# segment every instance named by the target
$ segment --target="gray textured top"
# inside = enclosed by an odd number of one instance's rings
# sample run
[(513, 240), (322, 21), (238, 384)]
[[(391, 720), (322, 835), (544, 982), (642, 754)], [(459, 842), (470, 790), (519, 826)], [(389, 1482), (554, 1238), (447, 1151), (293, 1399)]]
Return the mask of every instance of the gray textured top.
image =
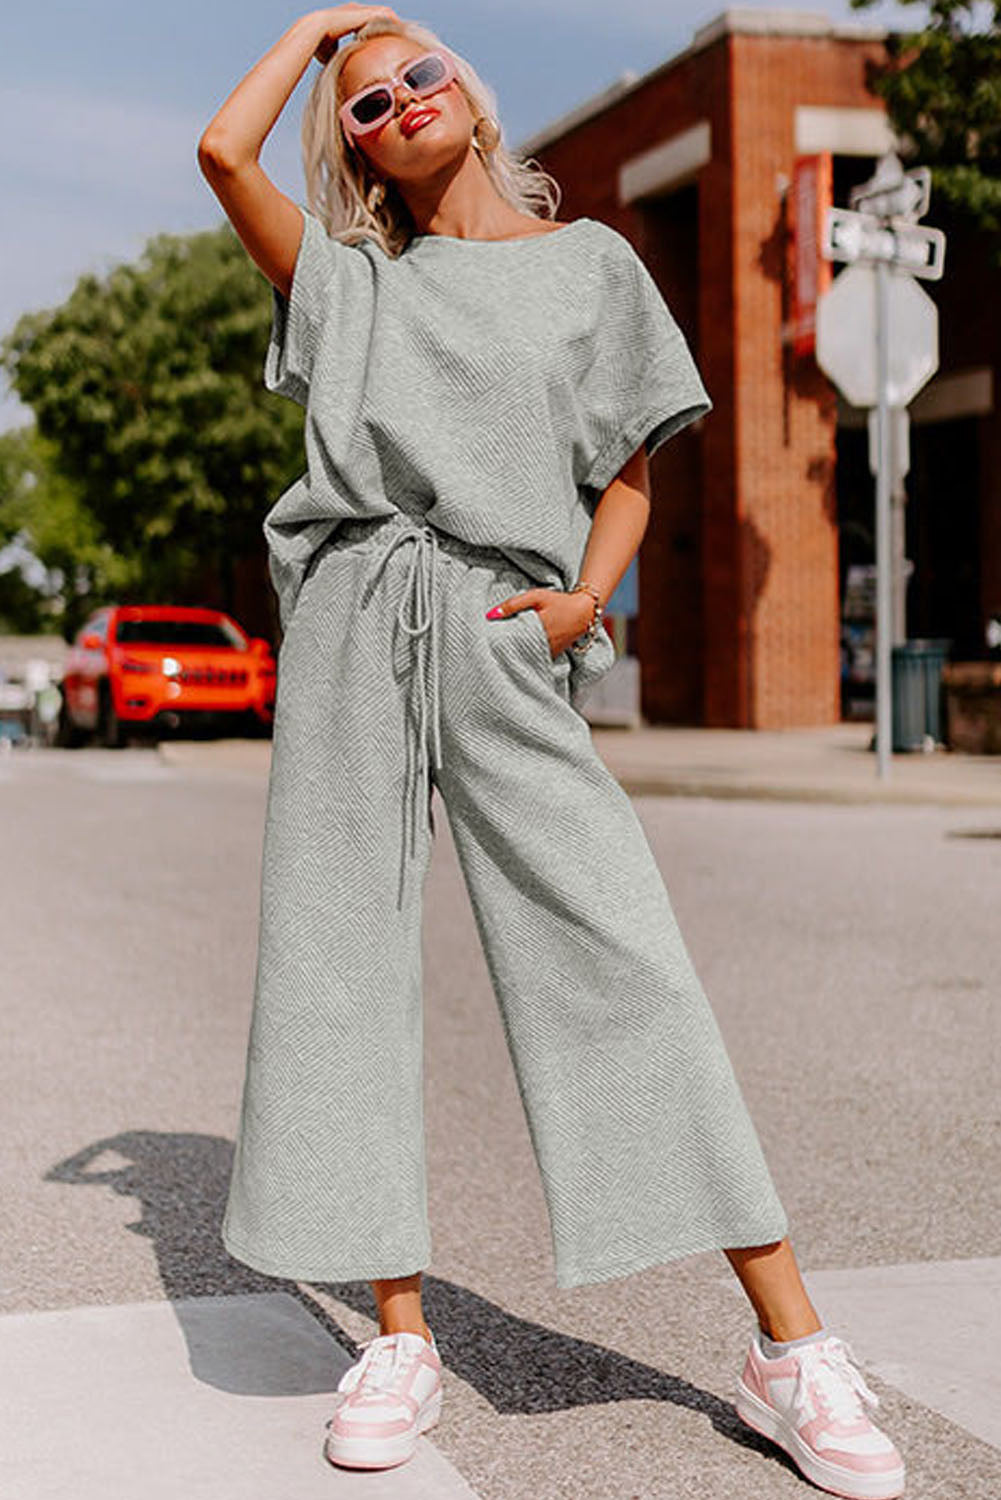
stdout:
[(371, 237), (349, 245), (328, 236), (320, 220), (300, 204), (305, 223), (288, 301), (273, 287), (273, 320), (264, 373), (264, 385), (304, 406), (307, 471), (280, 496), (263, 522), (284, 627), (311, 555), (342, 519), (404, 511), (474, 544), (497, 547), (539, 585), (566, 589), (577, 577), (597, 500), (644, 440), (648, 453), (712, 407), (686, 343), (648, 270), (625, 236), (602, 222), (583, 217), (560, 229), (500, 242), (417, 234), (398, 258), (389, 257)]

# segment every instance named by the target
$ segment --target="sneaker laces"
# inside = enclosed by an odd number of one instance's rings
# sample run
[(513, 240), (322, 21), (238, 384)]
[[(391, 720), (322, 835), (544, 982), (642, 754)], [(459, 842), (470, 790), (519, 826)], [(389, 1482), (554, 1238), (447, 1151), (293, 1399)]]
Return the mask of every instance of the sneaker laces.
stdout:
[(880, 1404), (880, 1398), (866, 1383), (861, 1373), (852, 1362), (855, 1356), (850, 1346), (835, 1334), (821, 1343), (803, 1346), (800, 1352), (798, 1375), (793, 1400), (798, 1410), (809, 1404), (808, 1391), (813, 1384), (818, 1397), (836, 1421), (851, 1422), (865, 1417), (861, 1404), (863, 1400), (874, 1408)]
[(402, 1368), (421, 1355), (418, 1347), (402, 1340), (396, 1335), (378, 1335), (357, 1345), (364, 1352), (361, 1359), (345, 1373), (338, 1388), (342, 1395), (363, 1386), (366, 1390), (391, 1392)]

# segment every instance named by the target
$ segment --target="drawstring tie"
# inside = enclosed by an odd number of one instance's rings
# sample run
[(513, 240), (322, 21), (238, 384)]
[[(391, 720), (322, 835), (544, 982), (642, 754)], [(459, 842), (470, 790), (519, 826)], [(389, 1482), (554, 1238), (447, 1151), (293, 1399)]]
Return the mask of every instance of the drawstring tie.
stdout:
[[(436, 564), (439, 553), (438, 541), (434, 526), (406, 526), (394, 531), (370, 572), (369, 587), (373, 587), (383, 567), (397, 547), (408, 542), (413, 544), (413, 553), (406, 583), (397, 613), (400, 629), (415, 641), (414, 676), (419, 700), (418, 743), (418, 761), (411, 801), (411, 853), (416, 849), (417, 818), (420, 795), (428, 768), (427, 741), (427, 724), (430, 716), (433, 734), (432, 766), (436, 769), (441, 766), (440, 709), (437, 625), (438, 603), (438, 578)], [(409, 623), (406, 617), (408, 610), (414, 623)]]

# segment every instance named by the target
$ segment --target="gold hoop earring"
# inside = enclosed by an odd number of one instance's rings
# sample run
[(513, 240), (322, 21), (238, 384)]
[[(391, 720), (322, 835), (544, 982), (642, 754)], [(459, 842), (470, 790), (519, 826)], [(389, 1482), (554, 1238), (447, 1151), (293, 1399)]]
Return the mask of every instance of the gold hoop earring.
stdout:
[(476, 149), (482, 152), (489, 152), (496, 149), (500, 141), (501, 133), (497, 122), (488, 116), (482, 115), (476, 119), (472, 134), (473, 143)]

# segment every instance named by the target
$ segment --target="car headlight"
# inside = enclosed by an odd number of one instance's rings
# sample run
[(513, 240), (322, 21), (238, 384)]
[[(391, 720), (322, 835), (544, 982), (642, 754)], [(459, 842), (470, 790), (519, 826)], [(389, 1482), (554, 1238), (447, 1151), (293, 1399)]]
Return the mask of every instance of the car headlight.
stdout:
[(165, 676), (170, 677), (175, 677), (179, 675), (182, 669), (181, 664), (176, 658), (170, 657), (165, 657), (162, 661), (162, 671)]

